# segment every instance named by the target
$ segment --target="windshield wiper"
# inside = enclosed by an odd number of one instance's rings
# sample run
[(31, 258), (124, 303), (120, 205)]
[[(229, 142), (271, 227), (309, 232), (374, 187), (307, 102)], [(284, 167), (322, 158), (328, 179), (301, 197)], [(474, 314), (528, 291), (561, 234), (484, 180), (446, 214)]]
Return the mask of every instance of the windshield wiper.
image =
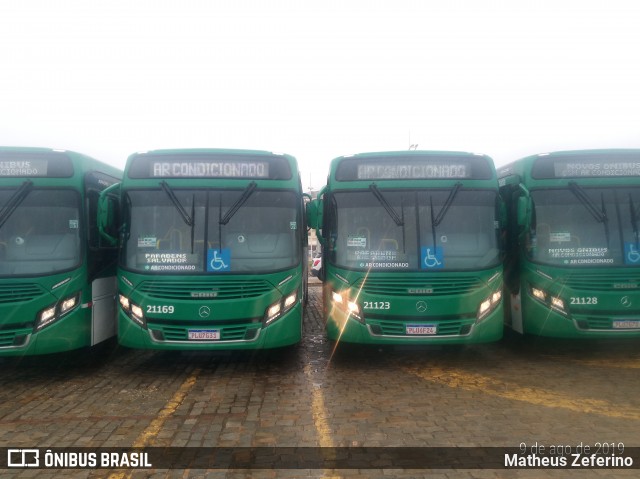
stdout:
[(432, 226), (437, 227), (443, 220), (448, 210), (455, 198), (458, 192), (462, 186), (462, 183), (458, 182), (454, 186), (450, 192), (443, 206), (435, 219), (432, 218)]
[(568, 185), (570, 190), (580, 201), (594, 218), (598, 223), (603, 223), (608, 221), (605, 211), (601, 210), (593, 203), (591, 199), (586, 193), (582, 187), (575, 182), (571, 181)]
[(191, 254), (195, 253), (194, 252), (194, 241), (195, 243), (194, 233), (195, 223), (194, 219), (195, 215), (195, 194), (193, 195), (192, 202), (191, 215), (188, 214), (178, 199), (169, 185), (164, 180), (160, 184), (165, 192), (169, 197), (176, 208), (180, 214), (184, 222), (190, 227), (191, 241)]
[(397, 213), (382, 194), (375, 183), (373, 183), (368, 187), (372, 192), (376, 198), (395, 222), (397, 226), (404, 226), (403, 220)]
[(608, 219), (604, 202), (604, 193), (601, 194), (601, 207), (599, 210), (598, 208), (584, 190), (584, 189), (572, 180), (568, 185), (570, 190), (580, 201), (594, 218), (597, 222), (602, 223), (604, 227), (607, 246), (609, 246), (610, 234), (608, 224)]
[(435, 248), (436, 242), (436, 229), (443, 220), (448, 210), (462, 186), (462, 183), (458, 182), (453, 187), (439, 212), (437, 216), (434, 216), (434, 212), (433, 203), (432, 197), (430, 195), (430, 207), (431, 225), (433, 240), (433, 244)]
[(184, 208), (175, 195), (173, 191), (169, 185), (164, 181), (159, 183), (180, 214), (184, 222), (189, 226), (193, 226), (194, 222), (192, 217), (190, 217)]
[(244, 203), (248, 200), (257, 187), (256, 181), (252, 181), (245, 189), (242, 194), (238, 199), (232, 206), (228, 211), (223, 218), (219, 220), (219, 224), (226, 225), (234, 215), (238, 209), (242, 207)]
[(24, 201), (31, 190), (34, 184), (29, 180), (27, 180), (19, 187), (9, 199), (5, 205), (0, 212), (0, 228), (2, 228), (5, 223), (11, 216), (20, 204)]

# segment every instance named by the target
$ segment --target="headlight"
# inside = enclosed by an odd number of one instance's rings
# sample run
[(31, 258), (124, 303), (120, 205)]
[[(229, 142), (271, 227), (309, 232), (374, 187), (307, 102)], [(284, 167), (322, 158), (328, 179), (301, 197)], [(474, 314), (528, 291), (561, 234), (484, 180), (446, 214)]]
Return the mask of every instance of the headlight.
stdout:
[(334, 303), (341, 304), (343, 303), (343, 298), (341, 294), (334, 291), (332, 293), (332, 298)]
[(40, 311), (37, 315), (35, 329), (40, 330), (56, 321), (78, 306), (80, 298), (80, 293), (78, 292), (71, 296), (65, 298), (61, 301), (55, 304), (49, 306)]
[(480, 304), (478, 317), (482, 317), (490, 310), (491, 306), (491, 300), (487, 299)]
[(362, 323), (364, 323), (360, 309), (357, 301), (349, 299), (347, 291), (340, 292), (332, 291), (332, 298), (335, 306), (346, 313), (350, 316)]
[(298, 292), (296, 290), (288, 295), (282, 299), (274, 303), (267, 308), (265, 315), (265, 324), (269, 324), (283, 315), (296, 305)]
[(565, 306), (564, 300), (556, 296), (552, 296), (546, 291), (536, 287), (530, 286), (529, 290), (532, 297), (542, 303), (549, 308), (554, 310), (566, 316), (568, 313)]
[(144, 315), (141, 307), (135, 304), (131, 304), (131, 315), (135, 318), (133, 319), (137, 319), (141, 322), (143, 321)]
[(490, 295), (490, 296), (480, 303), (477, 314), (477, 318), (476, 322), (479, 322), (497, 308), (501, 301), (502, 297), (502, 291), (496, 291)]
[(286, 310), (292, 307), (295, 302), (297, 298), (297, 291), (296, 291), (285, 298), (284, 303), (284, 309)]
[(119, 301), (122, 308), (127, 312), (131, 311), (130, 310), (130, 303), (129, 299), (125, 296), (121, 294), (119, 296)]
[(348, 311), (352, 314), (355, 315), (360, 316), (360, 312), (359, 305), (356, 303), (352, 301), (348, 301), (347, 306)]
[(144, 315), (143, 309), (138, 305), (130, 301), (129, 298), (121, 294), (119, 296), (119, 302), (122, 309), (127, 315), (131, 319), (144, 328), (146, 328), (146, 321)]
[(272, 305), (267, 309), (266, 318), (266, 322), (267, 324), (271, 322), (279, 316), (282, 308), (280, 302), (277, 302)]
[(60, 307), (60, 314), (64, 314), (72, 309), (76, 306), (78, 300), (78, 296), (74, 296), (63, 301)]
[(546, 302), (546, 297), (547, 297), (546, 293), (542, 290), (534, 287), (532, 287), (531, 290), (532, 295), (537, 299), (543, 302)]
[(564, 313), (565, 312), (565, 308), (564, 301), (561, 299), (557, 297), (551, 297), (551, 305), (554, 309), (558, 309)]
[(56, 307), (55, 305), (53, 306), (48, 308), (40, 312), (39, 317), (39, 323), (38, 327), (41, 327), (46, 324), (50, 322), (55, 316), (56, 311)]

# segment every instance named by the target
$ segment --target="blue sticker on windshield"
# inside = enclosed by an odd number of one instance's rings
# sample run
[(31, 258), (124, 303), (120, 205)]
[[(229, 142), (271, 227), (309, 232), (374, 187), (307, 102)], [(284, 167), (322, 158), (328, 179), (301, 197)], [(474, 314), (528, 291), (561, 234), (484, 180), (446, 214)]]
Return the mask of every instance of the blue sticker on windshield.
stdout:
[(624, 242), (625, 254), (625, 264), (640, 264), (640, 253), (635, 242)]
[(230, 249), (207, 249), (207, 272), (219, 272), (230, 271), (231, 254)]
[(421, 269), (440, 269), (444, 267), (443, 251), (441, 247), (438, 246), (434, 247), (431, 246), (427, 247), (421, 247)]

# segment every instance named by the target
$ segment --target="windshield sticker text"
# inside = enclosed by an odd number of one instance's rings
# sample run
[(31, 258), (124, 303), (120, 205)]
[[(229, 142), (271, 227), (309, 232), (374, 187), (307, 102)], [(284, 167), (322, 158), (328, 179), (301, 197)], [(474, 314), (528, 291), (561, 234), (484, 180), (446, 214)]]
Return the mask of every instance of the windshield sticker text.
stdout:
[(157, 243), (157, 241), (156, 237), (139, 237), (138, 240), (137, 244), (138, 248), (155, 248)]
[(367, 238), (362, 236), (348, 236), (347, 241), (347, 247), (360, 247), (365, 248), (367, 245)]
[(199, 255), (195, 254), (179, 253), (139, 253), (137, 256), (138, 265), (144, 265), (144, 270), (157, 272), (160, 271), (195, 271), (200, 261)]

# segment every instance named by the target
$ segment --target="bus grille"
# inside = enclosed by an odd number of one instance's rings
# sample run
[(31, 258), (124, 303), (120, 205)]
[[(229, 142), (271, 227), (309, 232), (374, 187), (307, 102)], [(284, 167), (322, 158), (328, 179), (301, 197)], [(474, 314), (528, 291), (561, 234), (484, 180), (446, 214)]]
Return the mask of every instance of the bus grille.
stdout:
[(0, 348), (4, 347), (21, 346), (24, 344), (28, 336), (28, 335), (32, 333), (32, 327), (22, 327), (20, 328), (6, 329), (0, 330)]
[(373, 295), (406, 296), (412, 294), (410, 291), (415, 290), (417, 295), (448, 295), (469, 293), (480, 287), (482, 283), (478, 277), (453, 277), (449, 276), (445, 278), (414, 279), (408, 278), (397, 279), (391, 278), (363, 278), (356, 283), (355, 287), (362, 288), (363, 292)]
[(199, 282), (191, 281), (145, 281), (139, 286), (139, 291), (153, 298), (184, 300), (216, 300), (239, 299), (258, 297), (267, 293), (273, 289), (272, 285), (266, 281), (262, 280), (219, 280)]
[(41, 295), (44, 291), (36, 284), (2, 284), (0, 287), (0, 304), (7, 303), (12, 303), (27, 302)]
[(564, 283), (567, 287), (578, 290), (589, 291), (616, 291), (621, 292), (625, 291), (636, 292), (640, 289), (640, 278), (637, 274), (633, 275), (622, 273), (607, 273), (585, 274), (581, 273), (574, 276), (567, 277)]

